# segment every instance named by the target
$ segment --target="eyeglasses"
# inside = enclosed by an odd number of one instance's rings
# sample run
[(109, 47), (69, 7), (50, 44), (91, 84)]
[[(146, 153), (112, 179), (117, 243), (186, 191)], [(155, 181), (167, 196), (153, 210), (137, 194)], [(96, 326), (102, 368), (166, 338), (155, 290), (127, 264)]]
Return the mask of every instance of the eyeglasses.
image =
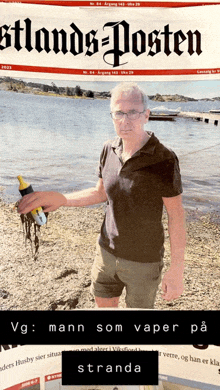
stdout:
[(135, 120), (139, 118), (141, 114), (145, 112), (147, 110), (145, 110), (142, 112), (138, 112), (134, 110), (132, 110), (127, 113), (121, 112), (123, 111), (119, 111), (111, 112), (110, 114), (112, 118), (112, 119), (117, 120), (121, 120), (124, 116), (125, 114), (129, 120)]

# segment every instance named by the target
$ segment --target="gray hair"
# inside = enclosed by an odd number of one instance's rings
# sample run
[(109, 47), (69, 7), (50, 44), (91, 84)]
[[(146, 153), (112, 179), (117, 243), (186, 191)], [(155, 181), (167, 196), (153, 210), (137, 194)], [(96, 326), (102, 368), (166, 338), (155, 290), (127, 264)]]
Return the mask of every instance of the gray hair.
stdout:
[(131, 82), (123, 82), (119, 84), (111, 90), (111, 98), (110, 105), (112, 109), (112, 104), (116, 95), (121, 94), (125, 95), (128, 97), (133, 94), (139, 94), (141, 97), (144, 108), (144, 110), (146, 110), (148, 106), (148, 98), (144, 91), (139, 87), (137, 83)]

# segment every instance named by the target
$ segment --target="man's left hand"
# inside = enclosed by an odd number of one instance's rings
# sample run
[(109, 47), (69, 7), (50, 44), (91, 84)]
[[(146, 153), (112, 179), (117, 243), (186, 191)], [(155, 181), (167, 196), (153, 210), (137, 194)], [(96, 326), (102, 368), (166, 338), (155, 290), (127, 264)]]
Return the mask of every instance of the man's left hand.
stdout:
[(170, 268), (165, 274), (162, 281), (162, 289), (164, 294), (162, 296), (163, 299), (169, 301), (176, 299), (182, 294), (184, 289), (183, 278), (183, 272), (179, 272), (181, 271), (177, 268), (173, 269)]

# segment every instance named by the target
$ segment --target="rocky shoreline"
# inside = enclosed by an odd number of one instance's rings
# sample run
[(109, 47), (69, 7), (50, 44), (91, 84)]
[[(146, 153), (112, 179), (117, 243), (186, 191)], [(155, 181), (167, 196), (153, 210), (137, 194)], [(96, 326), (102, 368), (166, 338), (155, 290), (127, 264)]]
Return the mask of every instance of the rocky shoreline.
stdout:
[[(0, 310), (59, 310), (90, 309), (95, 307), (94, 300), (90, 293), (90, 272), (95, 253), (96, 240), (99, 232), (104, 213), (104, 206), (89, 208), (63, 208), (49, 214), (47, 226), (41, 227), (39, 254), (37, 260), (32, 257), (30, 242), (25, 243), (21, 221), (13, 205), (8, 205), (0, 200), (0, 224), (2, 232), (0, 236), (1, 256), (0, 269), (1, 273), (0, 288)], [(220, 249), (220, 227), (218, 218), (213, 214), (199, 214), (188, 210), (186, 214), (186, 223), (188, 235), (186, 255), (185, 278), (185, 289), (183, 295), (178, 299), (170, 303), (165, 302), (161, 297), (161, 288), (157, 296), (155, 309), (162, 310), (220, 310), (220, 293), (219, 289), (220, 269), (220, 261), (219, 257)], [(169, 244), (166, 215), (164, 215), (165, 238), (165, 266), (163, 272), (168, 268), (169, 260)], [(123, 295), (120, 302), (120, 308), (125, 308), (124, 297)]]
[[(79, 85), (75, 87), (57, 87), (52, 81), (51, 85), (33, 82), (27, 82), (8, 77), (0, 78), (0, 89), (8, 91), (23, 93), (32, 94), (61, 97), (80, 98), (110, 99), (110, 91), (99, 92), (95, 91), (81, 89)], [(220, 101), (220, 97), (216, 97), (211, 99), (207, 98), (197, 99), (177, 94), (171, 95), (172, 94), (162, 95), (158, 93), (154, 95), (148, 95), (149, 100), (160, 102), (178, 102), (201, 101)]]

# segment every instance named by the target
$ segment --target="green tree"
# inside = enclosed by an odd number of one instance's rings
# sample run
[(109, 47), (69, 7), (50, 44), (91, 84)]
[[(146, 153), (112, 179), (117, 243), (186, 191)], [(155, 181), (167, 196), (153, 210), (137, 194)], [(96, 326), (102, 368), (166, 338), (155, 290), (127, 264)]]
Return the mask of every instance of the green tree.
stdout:
[(88, 90), (85, 92), (85, 96), (89, 98), (94, 98), (94, 92), (90, 90)]
[(76, 86), (75, 89), (75, 95), (78, 96), (82, 96), (83, 94), (82, 90), (81, 90), (80, 86)]

